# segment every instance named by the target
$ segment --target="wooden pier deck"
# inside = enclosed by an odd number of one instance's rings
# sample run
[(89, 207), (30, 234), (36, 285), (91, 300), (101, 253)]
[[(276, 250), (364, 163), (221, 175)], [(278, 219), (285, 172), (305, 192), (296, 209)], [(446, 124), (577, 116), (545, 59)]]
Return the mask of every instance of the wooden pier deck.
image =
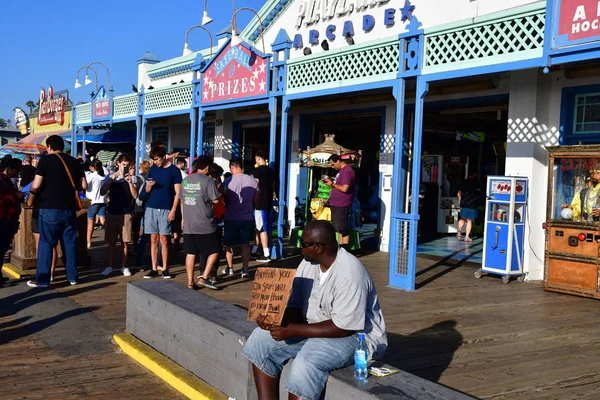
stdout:
[[(408, 293), (387, 287), (388, 257), (387, 253), (375, 253), (359, 257), (369, 270), (376, 284), (388, 331), (389, 343), (386, 362), (417, 375), (483, 399), (597, 399), (600, 388), (600, 301), (547, 292), (542, 289), (541, 283), (502, 283), (500, 279), (490, 276), (477, 280), (472, 276), (476, 265), (419, 258), (418, 265), (419, 291)], [(130, 277), (116, 276), (105, 278), (98, 275), (104, 266), (105, 246), (99, 243), (93, 249), (94, 269), (82, 271), (82, 284), (74, 287), (66, 285), (60, 275), (56, 286), (61, 293), (93, 312), (119, 330), (125, 330), (125, 295), (127, 282), (141, 280), (143, 272)], [(207, 294), (241, 307), (247, 308), (252, 285), (251, 281), (239, 279), (239, 274), (219, 282), (220, 291), (201, 290)], [(184, 267), (179, 265), (171, 268), (177, 282), (185, 283)], [(297, 265), (299, 258), (285, 260), (285, 265)]]

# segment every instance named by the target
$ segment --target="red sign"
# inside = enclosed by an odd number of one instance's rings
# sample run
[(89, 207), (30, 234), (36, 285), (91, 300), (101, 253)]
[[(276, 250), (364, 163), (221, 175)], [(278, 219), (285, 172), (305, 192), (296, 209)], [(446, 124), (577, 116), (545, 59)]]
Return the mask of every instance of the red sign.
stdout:
[(100, 101), (95, 101), (94, 104), (94, 116), (97, 117), (106, 117), (110, 115), (111, 113), (111, 104), (110, 100), (104, 100)]
[(41, 89), (40, 94), (40, 101), (38, 119), (38, 125), (44, 125), (56, 123), (56, 124), (63, 125), (64, 121), (65, 98), (61, 96), (54, 98), (54, 89), (50, 85), (47, 94), (45, 89)]
[(245, 98), (266, 95), (268, 82), (267, 77), (267, 62), (266, 58), (262, 58), (252, 51), (241, 45), (230, 47), (225, 50), (218, 57), (203, 74), (202, 93), (202, 102), (204, 104)]
[(568, 41), (590, 38), (600, 35), (600, 2), (597, 0), (562, 0), (560, 6), (560, 11), (558, 33), (560, 35), (568, 35)]

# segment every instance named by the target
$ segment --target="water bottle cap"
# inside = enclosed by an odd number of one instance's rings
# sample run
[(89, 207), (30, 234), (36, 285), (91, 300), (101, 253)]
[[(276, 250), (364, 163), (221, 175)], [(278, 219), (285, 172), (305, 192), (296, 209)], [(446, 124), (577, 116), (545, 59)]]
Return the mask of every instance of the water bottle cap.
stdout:
[(358, 335), (358, 339), (360, 340), (364, 340), (365, 338), (365, 334), (363, 333), (359, 333)]

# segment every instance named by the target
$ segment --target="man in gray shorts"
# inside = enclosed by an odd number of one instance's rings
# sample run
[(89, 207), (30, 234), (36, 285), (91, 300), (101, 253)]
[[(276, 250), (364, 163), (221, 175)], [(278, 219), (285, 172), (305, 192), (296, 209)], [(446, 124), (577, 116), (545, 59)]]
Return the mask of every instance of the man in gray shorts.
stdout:
[(253, 371), (259, 399), (274, 399), (279, 397), (279, 379), (283, 364), (295, 357), (286, 389), (291, 399), (319, 400), (328, 378), (329, 371), (352, 365), (358, 332), (365, 335), (370, 359), (381, 359), (387, 347), (386, 328), (374, 284), (365, 267), (357, 258), (337, 245), (335, 228), (327, 221), (311, 221), (304, 230), (300, 241), (304, 259), (299, 266), (293, 284), (292, 294), (285, 312), (282, 326), (272, 326), (265, 324), (265, 314), (258, 318), (256, 328), (246, 342), (241, 353), (253, 363)]
[(144, 218), (144, 234), (151, 234), (151, 248), (152, 270), (143, 278), (153, 278), (158, 276), (157, 264), (159, 239), (162, 247), (163, 270), (162, 274), (163, 278), (168, 279), (172, 277), (168, 270), (168, 262), (169, 240), (172, 233), (171, 222), (175, 219), (180, 193), (182, 179), (180, 170), (172, 164), (167, 164), (165, 147), (154, 146), (149, 154), (154, 164), (148, 173), (145, 185), (145, 190), (148, 196)]

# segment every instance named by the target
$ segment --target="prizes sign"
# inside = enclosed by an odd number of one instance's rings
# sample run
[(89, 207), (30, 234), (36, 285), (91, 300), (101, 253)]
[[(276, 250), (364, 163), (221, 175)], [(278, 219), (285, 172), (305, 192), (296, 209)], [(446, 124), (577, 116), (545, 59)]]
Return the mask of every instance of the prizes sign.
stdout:
[(250, 303), (248, 311), (248, 320), (255, 321), (261, 314), (266, 313), (265, 323), (275, 325), (281, 325), (283, 317), (291, 292), (296, 270), (291, 269), (273, 268), (258, 268), (255, 275), (253, 289)]
[(241, 45), (232, 46), (230, 44), (218, 57), (203, 74), (202, 91), (202, 103), (207, 104), (259, 96), (267, 94), (267, 86), (268, 82), (267, 71), (267, 58), (262, 58), (252, 51)]
[(561, 0), (560, 7), (558, 35), (567, 35), (569, 41), (592, 38), (600, 35), (600, 1), (596, 0)]

